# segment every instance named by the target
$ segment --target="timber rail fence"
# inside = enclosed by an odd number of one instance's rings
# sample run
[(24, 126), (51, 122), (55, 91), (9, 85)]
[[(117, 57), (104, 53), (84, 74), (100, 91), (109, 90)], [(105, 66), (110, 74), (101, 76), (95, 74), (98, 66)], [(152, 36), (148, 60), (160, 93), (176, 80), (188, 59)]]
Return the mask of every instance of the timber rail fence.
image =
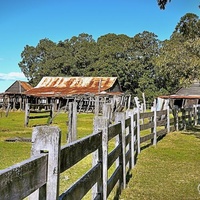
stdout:
[[(61, 147), (61, 134), (59, 128), (52, 126), (42, 126), (34, 127), (32, 134), (32, 154), (31, 158), (8, 168), (0, 171), (0, 200), (11, 200), (22, 199), (27, 197), (31, 200), (37, 200), (42, 199), (53, 200), (62, 199), (75, 200), (82, 199), (90, 189), (92, 192), (92, 199), (101, 199), (106, 200), (112, 191), (117, 188), (117, 193), (120, 194), (121, 190), (126, 188), (127, 180), (125, 180), (136, 163), (137, 155), (141, 152), (142, 146), (149, 144), (156, 145), (159, 138), (180, 127), (185, 127), (185, 124), (196, 123), (198, 120), (197, 115), (198, 111), (197, 107), (189, 110), (190, 114), (185, 113), (180, 116), (175, 110), (175, 118), (171, 117), (169, 106), (166, 110), (156, 111), (156, 105), (151, 112), (141, 113), (139, 107), (125, 112), (121, 112), (115, 113), (114, 120), (110, 120), (110, 105), (105, 105), (106, 112), (101, 116), (95, 116), (94, 121), (94, 130), (92, 134), (86, 137), (65, 145)], [(59, 188), (60, 174), (73, 166), (84, 158), (89, 154), (93, 155), (92, 165), (91, 169), (78, 180), (69, 188), (66, 188), (65, 192), (59, 195)], [(115, 147), (110, 151), (108, 148), (109, 142), (114, 138), (115, 142)], [(113, 173), (108, 178), (108, 169), (114, 165)]]

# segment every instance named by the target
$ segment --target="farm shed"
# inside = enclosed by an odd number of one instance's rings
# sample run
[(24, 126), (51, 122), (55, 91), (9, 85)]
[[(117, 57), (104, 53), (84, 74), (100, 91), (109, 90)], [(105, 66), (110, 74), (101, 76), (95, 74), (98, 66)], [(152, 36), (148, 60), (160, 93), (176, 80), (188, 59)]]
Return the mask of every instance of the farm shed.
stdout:
[(1, 101), (3, 107), (8, 107), (8, 105), (13, 109), (23, 109), (25, 108), (26, 98), (27, 100), (25, 92), (33, 88), (31, 85), (24, 81), (17, 80), (3, 93), (0, 95), (2, 96)]
[(170, 104), (171, 106), (175, 106), (181, 108), (186, 107), (190, 107), (196, 104), (200, 104), (200, 85), (199, 81), (195, 81), (188, 87), (184, 87), (180, 89), (174, 94), (166, 96), (160, 96), (160, 98), (165, 99), (170, 99)]
[(39, 104), (43, 103), (46, 104), (53, 103), (55, 110), (59, 109), (63, 107), (67, 108), (69, 102), (75, 101), (78, 103), (78, 107), (79, 111), (83, 110), (84, 111), (94, 108), (95, 98), (97, 95), (103, 101), (107, 102), (115, 96), (122, 96), (123, 94), (119, 83), (117, 77), (43, 77), (36, 87), (30, 90), (26, 91), (27, 98), (29, 103), (34, 103)]

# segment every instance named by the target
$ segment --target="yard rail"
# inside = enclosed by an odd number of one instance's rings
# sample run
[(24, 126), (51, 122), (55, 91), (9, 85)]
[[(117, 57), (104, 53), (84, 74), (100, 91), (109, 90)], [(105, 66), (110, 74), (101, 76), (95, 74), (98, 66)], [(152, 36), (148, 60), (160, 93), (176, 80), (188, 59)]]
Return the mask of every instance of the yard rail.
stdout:
[[(101, 116), (95, 116), (94, 121), (94, 131), (91, 135), (65, 145), (60, 147), (61, 136), (60, 129), (53, 126), (42, 126), (34, 127), (32, 137), (32, 154), (31, 158), (8, 168), (0, 171), (0, 194), (1, 200), (12, 199), (22, 199), (28, 196), (30, 200), (45, 199), (50, 200), (63, 199), (74, 200), (82, 199), (90, 189), (92, 192), (92, 199), (107, 199), (111, 192), (116, 188), (119, 195), (122, 189), (126, 188), (127, 181), (127, 177), (135, 164), (135, 159), (141, 150), (141, 145), (148, 143), (155, 145), (161, 136), (163, 136), (177, 128), (177, 120), (181, 121), (178, 115), (173, 118), (170, 114), (169, 107), (165, 110), (161, 111), (157, 111), (155, 106), (152, 112), (145, 113), (141, 113), (140, 109), (136, 108), (122, 112), (115, 113), (115, 118), (112, 122), (109, 117), (110, 105), (106, 105), (107, 113)], [(63, 193), (59, 195), (59, 188), (60, 174), (69, 169), (90, 154), (93, 154), (92, 166), (90, 170), (85, 174)], [(182, 121), (183, 125), (197, 121), (195, 109), (190, 110), (191, 115), (182, 114)], [(109, 142), (114, 139), (115, 141), (115, 147), (110, 151), (108, 151)], [(115, 167), (109, 179), (108, 177), (108, 170), (113, 164)]]

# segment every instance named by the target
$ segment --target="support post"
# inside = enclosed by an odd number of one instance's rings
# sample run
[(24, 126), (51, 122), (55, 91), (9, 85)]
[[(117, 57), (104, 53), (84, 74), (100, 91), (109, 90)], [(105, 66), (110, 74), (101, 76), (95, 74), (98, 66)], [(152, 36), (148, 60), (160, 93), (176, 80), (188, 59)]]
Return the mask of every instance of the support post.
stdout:
[(43, 187), (37, 190), (29, 196), (29, 200), (43, 199), (50, 200), (58, 200), (59, 194), (59, 186), (60, 164), (60, 152), (61, 134), (60, 129), (56, 127), (44, 126), (33, 127), (32, 140), (32, 148), (31, 152), (32, 156), (36, 156), (41, 154), (42, 153), (48, 153), (48, 164), (47, 183)]

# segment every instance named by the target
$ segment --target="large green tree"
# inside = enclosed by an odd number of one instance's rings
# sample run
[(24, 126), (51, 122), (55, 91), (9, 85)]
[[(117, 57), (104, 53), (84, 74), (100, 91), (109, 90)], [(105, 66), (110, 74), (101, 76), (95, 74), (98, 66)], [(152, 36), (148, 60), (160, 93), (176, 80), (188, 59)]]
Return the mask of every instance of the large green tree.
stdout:
[(157, 67), (158, 72), (162, 75), (164, 79), (168, 79), (170, 82), (168, 90), (172, 92), (174, 87), (174, 91), (179, 87), (187, 85), (196, 79), (200, 79), (200, 56), (199, 52), (200, 46), (199, 47), (200, 41), (200, 36), (199, 31), (200, 29), (198, 16), (189, 13), (182, 17), (176, 27), (170, 39), (165, 41), (160, 53), (156, 58), (154, 63)]

